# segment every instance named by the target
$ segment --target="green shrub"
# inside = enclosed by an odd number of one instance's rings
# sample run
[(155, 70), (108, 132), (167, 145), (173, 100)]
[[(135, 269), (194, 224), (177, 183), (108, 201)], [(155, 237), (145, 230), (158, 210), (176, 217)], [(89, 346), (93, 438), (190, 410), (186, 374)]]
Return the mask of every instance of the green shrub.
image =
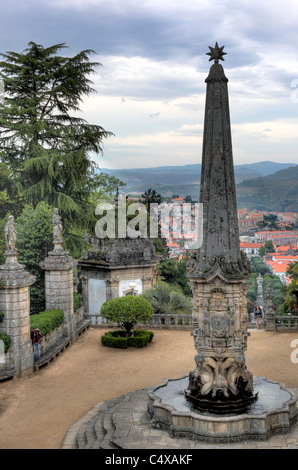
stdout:
[(102, 305), (100, 313), (102, 317), (103, 317), (118, 324), (121, 329), (126, 332), (126, 336), (131, 336), (134, 328), (138, 322), (146, 323), (152, 316), (154, 312), (152, 305), (146, 300), (144, 298), (131, 296), (126, 296), (113, 299), (106, 302)]
[(270, 270), (268, 266), (264, 263), (260, 257), (254, 257), (252, 258), (251, 259), (251, 268), (252, 272), (262, 274), (260, 275), (265, 275), (265, 274), (270, 272)]
[(254, 301), (252, 301), (252, 300), (248, 298), (247, 301), (247, 309), (248, 313), (252, 313), (254, 310)]
[(55, 309), (51, 309), (45, 311), (38, 314), (32, 315), (30, 317), (30, 321), (31, 329), (38, 328), (42, 334), (44, 336), (54, 330), (63, 323), (64, 315), (62, 310)]
[(277, 307), (285, 302), (284, 295), (283, 293), (284, 287), (280, 279), (277, 275), (265, 275), (263, 279), (263, 296), (265, 301), (267, 300), (266, 297), (266, 291), (268, 286), (269, 280), (274, 293), (273, 304)]
[(278, 293), (274, 296), (273, 300), (273, 304), (276, 306), (282, 305), (284, 302), (284, 295), (283, 297), (282, 293)]
[(4, 352), (6, 353), (8, 350), (10, 346), (11, 342), (11, 338), (7, 333), (1, 332), (0, 333), (0, 340), (2, 340), (4, 344)]
[(114, 348), (127, 349), (128, 347), (132, 347), (141, 348), (145, 346), (152, 341), (154, 334), (152, 331), (142, 330), (135, 330), (133, 336), (127, 337), (125, 332), (121, 330), (116, 330), (114, 331), (110, 331), (105, 333), (101, 338), (101, 343), (105, 346)]
[(74, 312), (79, 309), (82, 305), (82, 294), (78, 293), (74, 293), (73, 298), (73, 306)]
[(276, 314), (277, 315), (288, 315), (289, 311), (289, 307), (288, 306), (285, 302), (281, 304), (277, 307)]
[(0, 312), (0, 323), (3, 322), (4, 316), (4, 314), (1, 310)]
[(193, 311), (193, 306), (192, 299), (184, 294), (179, 286), (174, 286), (173, 284), (169, 284), (165, 282), (159, 282), (154, 284), (148, 289), (143, 292), (141, 296), (148, 301), (152, 305), (154, 309), (154, 313), (161, 314), (173, 315), (178, 314), (189, 314)]
[(247, 292), (247, 297), (250, 301), (255, 302), (257, 298), (257, 292), (258, 288), (257, 281), (257, 274), (253, 273), (252, 273), (246, 282), (249, 284), (249, 288)]
[(37, 314), (45, 309), (45, 271), (40, 267), (39, 263), (44, 260), (48, 252), (52, 250), (53, 246), (53, 227), (52, 222), (53, 208), (44, 202), (40, 202), (35, 208), (31, 205), (26, 205), (21, 214), (17, 219), (17, 248), (19, 252), (18, 261), (26, 266), (28, 272), (36, 277), (36, 282), (30, 287), (30, 315)]

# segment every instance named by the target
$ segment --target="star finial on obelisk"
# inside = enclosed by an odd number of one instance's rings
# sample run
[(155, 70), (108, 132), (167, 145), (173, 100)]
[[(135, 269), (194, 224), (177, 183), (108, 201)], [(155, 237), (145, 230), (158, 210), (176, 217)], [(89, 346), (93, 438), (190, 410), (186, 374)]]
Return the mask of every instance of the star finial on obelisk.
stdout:
[(210, 50), (211, 51), (205, 54), (210, 56), (210, 57), (209, 61), (214, 60), (215, 60), (215, 63), (218, 64), (218, 60), (222, 60), (224, 61), (223, 55), (225, 55), (228, 53), (223, 52), (223, 50), (225, 46), (219, 47), (217, 41), (214, 48), (210, 46), (208, 46)]

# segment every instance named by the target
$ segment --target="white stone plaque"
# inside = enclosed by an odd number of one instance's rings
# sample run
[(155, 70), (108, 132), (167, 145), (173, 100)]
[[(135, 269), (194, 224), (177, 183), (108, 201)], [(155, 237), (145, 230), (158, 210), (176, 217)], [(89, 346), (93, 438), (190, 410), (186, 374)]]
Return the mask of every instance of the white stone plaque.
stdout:
[(89, 313), (92, 314), (99, 314), (101, 309), (102, 304), (106, 301), (106, 282), (103, 280), (93, 279), (89, 279), (88, 284), (88, 297)]

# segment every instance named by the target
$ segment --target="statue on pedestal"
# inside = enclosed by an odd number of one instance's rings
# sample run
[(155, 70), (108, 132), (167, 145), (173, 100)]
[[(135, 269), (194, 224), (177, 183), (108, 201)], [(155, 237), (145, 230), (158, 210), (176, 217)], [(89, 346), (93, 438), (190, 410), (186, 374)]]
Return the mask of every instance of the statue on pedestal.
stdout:
[(61, 218), (59, 215), (58, 209), (54, 207), (54, 211), (52, 219), (53, 227), (53, 234), (54, 252), (59, 252), (64, 251), (63, 248), (63, 243), (62, 232), (63, 228)]
[(5, 226), (5, 238), (6, 242), (7, 250), (12, 251), (16, 251), (16, 230), (15, 228), (17, 225), (14, 220), (14, 216), (10, 215), (8, 219), (8, 221)]

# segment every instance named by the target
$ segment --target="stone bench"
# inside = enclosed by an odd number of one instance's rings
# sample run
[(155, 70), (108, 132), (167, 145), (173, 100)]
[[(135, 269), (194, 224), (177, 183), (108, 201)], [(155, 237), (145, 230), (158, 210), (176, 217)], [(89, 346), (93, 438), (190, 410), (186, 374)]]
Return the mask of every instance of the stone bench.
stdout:
[(69, 337), (65, 337), (67, 338), (62, 338), (59, 342), (55, 344), (55, 346), (47, 351), (44, 355), (42, 354), (40, 358), (40, 359), (34, 361), (34, 369), (35, 371), (46, 365), (57, 356), (62, 352), (63, 352), (66, 347), (71, 343), (71, 338)]
[(11, 367), (9, 368), (5, 368), (7, 369), (0, 370), (0, 382), (6, 380), (13, 378), (16, 374), (16, 372), (15, 368)]
[(84, 319), (78, 323), (76, 327), (76, 334), (79, 336), (91, 326), (91, 319)]

